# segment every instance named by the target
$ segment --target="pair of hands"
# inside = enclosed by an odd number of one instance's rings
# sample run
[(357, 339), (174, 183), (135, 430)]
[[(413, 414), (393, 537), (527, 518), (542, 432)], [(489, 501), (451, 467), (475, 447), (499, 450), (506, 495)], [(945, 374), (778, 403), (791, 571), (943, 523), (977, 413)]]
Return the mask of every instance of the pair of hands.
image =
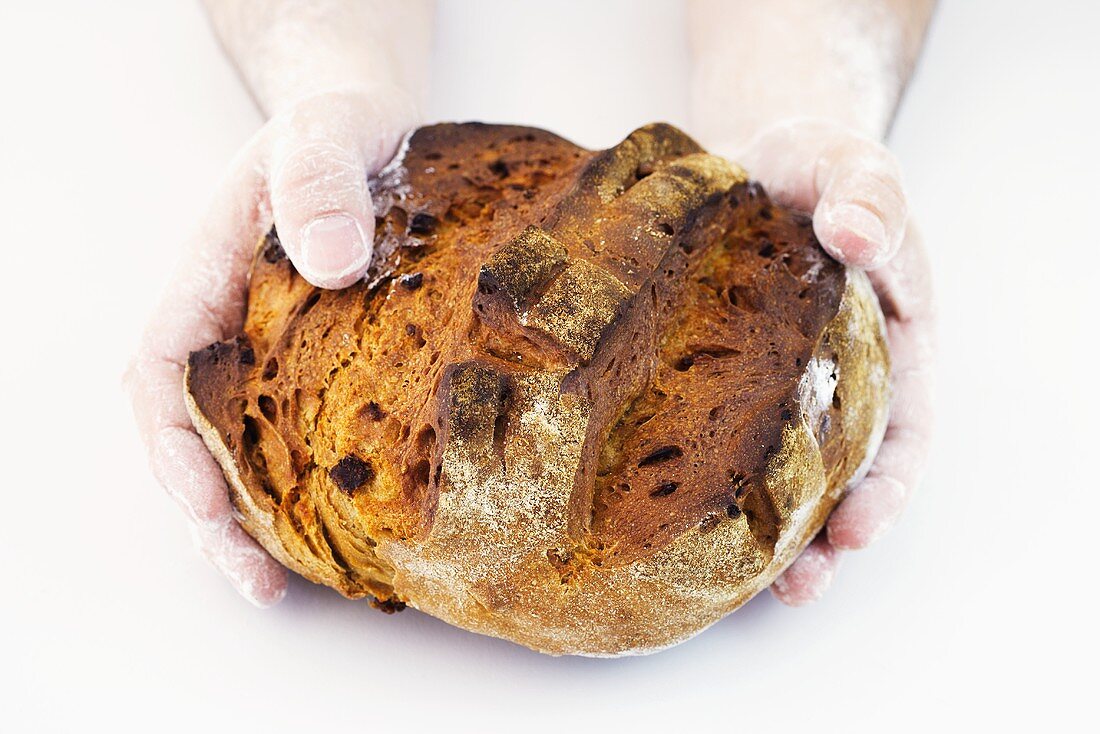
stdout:
[[(236, 524), (221, 470), (192, 427), (183, 399), (183, 370), (190, 352), (239, 333), (243, 325), (247, 276), (255, 244), (275, 221), (287, 255), (304, 278), (320, 287), (339, 289), (363, 276), (371, 256), (375, 215), (366, 181), (390, 161), (404, 133), (416, 125), (415, 104), (397, 89), (379, 88), (311, 96), (271, 119), (233, 161), (145, 332), (125, 380), (155, 476), (188, 515), (197, 546), (247, 599), (264, 607), (285, 595), (288, 572)], [(773, 594), (794, 606), (819, 598), (832, 581), (842, 550), (864, 548), (892, 525), (917, 482), (927, 454), (931, 416), (928, 366), (932, 355), (932, 306), (928, 264), (918, 235), (911, 223), (896, 161), (880, 143), (830, 122), (809, 119), (784, 122), (765, 129), (744, 150), (730, 152), (780, 203), (813, 212), (814, 230), (825, 249), (839, 261), (868, 269), (885, 314), (892, 359), (893, 402), (886, 437), (867, 477), (849, 492), (828, 520), (827, 527), (772, 586)]]

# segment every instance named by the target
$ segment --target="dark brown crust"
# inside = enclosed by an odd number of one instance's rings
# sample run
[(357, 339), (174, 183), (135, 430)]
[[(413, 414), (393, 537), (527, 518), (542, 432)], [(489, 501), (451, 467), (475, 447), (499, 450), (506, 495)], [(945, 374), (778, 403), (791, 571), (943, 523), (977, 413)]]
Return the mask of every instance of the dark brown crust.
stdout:
[[(371, 184), (379, 210), (375, 261), (366, 281), (339, 292), (315, 290), (296, 275), (272, 232), (256, 251), (244, 336), (192, 354), (187, 382), (195, 421), (227, 471), (243, 525), (282, 561), (309, 578), (352, 596), (373, 595), (391, 608), (407, 601), (472, 629), (506, 636), (547, 651), (604, 653), (668, 643), (693, 631), (754, 593), (779, 561), (812, 535), (803, 507), (818, 525), (878, 439), (886, 397), (883, 376), (852, 365), (835, 374), (849, 354), (885, 371), (880, 324), (861, 312), (871, 295), (817, 246), (808, 218), (772, 204), (758, 185), (669, 126), (645, 127), (608, 152), (590, 153), (542, 130), (467, 124), (424, 127), (413, 136), (403, 160)], [(629, 617), (675, 596), (653, 580), (621, 593), (624, 618), (609, 632), (582, 632), (590, 585), (620, 573), (636, 579), (688, 540), (715, 556), (746, 543), (741, 582), (721, 581), (725, 602), (661, 627)], [(523, 505), (529, 500), (545, 504), (546, 541), (492, 560), (465, 535), (523, 534), (522, 526), (484, 516), (489, 502)], [(522, 621), (543, 604), (572, 615), (545, 634)], [(527, 586), (555, 585), (532, 602), (496, 567), (513, 564)], [(540, 448), (548, 435), (562, 440), (560, 458)], [(440, 585), (447, 574), (463, 578), (461, 592)], [(853, 396), (854, 412), (841, 408), (846, 389)], [(828, 404), (806, 407), (827, 390)]]

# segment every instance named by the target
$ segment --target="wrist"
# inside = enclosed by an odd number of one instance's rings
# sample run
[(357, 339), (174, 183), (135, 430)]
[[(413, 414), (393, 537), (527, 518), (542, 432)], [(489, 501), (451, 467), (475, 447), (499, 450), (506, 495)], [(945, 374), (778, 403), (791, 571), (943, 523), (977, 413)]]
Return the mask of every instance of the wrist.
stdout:
[(349, 79), (342, 82), (334, 79), (330, 84), (298, 89), (295, 94), (282, 93), (272, 110), (271, 122), (282, 121), (282, 125), (312, 126), (319, 109), (325, 117), (324, 123), (340, 127), (347, 125), (364, 125), (368, 120), (387, 121), (392, 128), (405, 131), (421, 124), (424, 112), (423, 95), (415, 93), (391, 80)]
[(705, 79), (696, 78), (692, 85), (692, 107), (693, 131), (707, 149), (728, 154), (743, 149), (762, 132), (789, 122), (810, 120), (839, 126), (874, 140), (882, 140), (889, 126), (898, 96), (897, 84), (867, 81), (856, 90), (855, 86), (819, 79), (804, 86), (780, 87), (763, 83), (752, 86), (727, 85), (722, 87)]
[(707, 151), (737, 162), (744, 162), (750, 151), (756, 150), (763, 139), (784, 139), (793, 134), (803, 134), (807, 131), (828, 131), (834, 135), (838, 134), (874, 140), (879, 138), (848, 122), (829, 115), (792, 114), (784, 117), (759, 116), (752, 119), (749, 124), (717, 130), (699, 135), (699, 141)]
[(784, 119), (807, 117), (831, 121), (874, 139), (881, 139), (887, 131), (913, 63), (928, 15), (906, 8), (921, 6), (923, 2), (855, 3), (837, 0), (809, 3), (781, 0), (765, 4), (733, 1), (709, 2), (698, 0), (688, 6), (693, 61), (690, 94), (693, 130), (706, 145), (720, 141), (725, 147), (740, 148), (762, 130)]
[(314, 51), (308, 65), (293, 63), (296, 54), (285, 54), (278, 57), (268, 56), (262, 67), (245, 74), (248, 85), (257, 101), (269, 118), (298, 106), (307, 100), (325, 95), (356, 95), (404, 98), (412, 101), (418, 109), (423, 107), (426, 95), (426, 82), (418, 78), (419, 74), (405, 73), (392, 67), (383, 50), (362, 49), (345, 54), (330, 46), (323, 52)]
[(364, 0), (332, 0), (309, 7), (287, 0), (206, 0), (212, 23), (255, 100), (270, 118), (318, 95), (365, 89), (398, 89), (424, 106), (430, 58), (432, 3), (419, 0), (399, 3), (371, 2)]

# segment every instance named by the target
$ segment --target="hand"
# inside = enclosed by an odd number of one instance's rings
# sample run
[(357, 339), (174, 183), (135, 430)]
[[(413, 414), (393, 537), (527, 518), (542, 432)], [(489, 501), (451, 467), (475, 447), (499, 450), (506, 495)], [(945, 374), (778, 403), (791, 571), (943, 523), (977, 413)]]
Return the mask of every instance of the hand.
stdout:
[(285, 595), (287, 571), (264, 551), (235, 521), (222, 471), (193, 428), (184, 404), (183, 372), (189, 353), (242, 331), (248, 270), (256, 244), (274, 221), (287, 254), (300, 274), (316, 286), (332, 288), (347, 286), (364, 275), (372, 253), (374, 217), (367, 181), (392, 157), (404, 133), (416, 125), (415, 105), (400, 90), (380, 86), (370, 90), (321, 94), (302, 100), (270, 120), (234, 159), (197, 234), (186, 249), (163, 298), (152, 317), (124, 379), (155, 476), (189, 516), (196, 545), (247, 599), (260, 606), (270, 605)]
[(765, 188), (776, 201), (813, 213), (814, 231), (826, 251), (842, 262), (867, 269), (885, 314), (891, 361), (892, 404), (886, 435), (867, 477), (847, 494), (828, 519), (826, 528), (770, 587), (774, 595), (786, 604), (799, 605), (818, 599), (830, 585), (843, 550), (865, 548), (893, 525), (919, 480), (928, 452), (932, 422), (930, 370), (934, 349), (934, 317), (929, 266), (919, 233), (911, 222), (896, 160), (882, 144), (830, 121), (796, 120), (775, 124), (759, 134), (742, 153), (734, 156)]

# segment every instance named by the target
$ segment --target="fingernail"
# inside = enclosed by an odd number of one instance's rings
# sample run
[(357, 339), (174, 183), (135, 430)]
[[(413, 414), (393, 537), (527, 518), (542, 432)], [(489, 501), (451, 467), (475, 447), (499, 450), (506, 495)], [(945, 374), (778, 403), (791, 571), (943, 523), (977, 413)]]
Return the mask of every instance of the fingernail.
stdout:
[(323, 279), (338, 278), (364, 265), (369, 255), (363, 232), (357, 221), (345, 214), (333, 214), (315, 218), (303, 229), (302, 248), (303, 263), (312, 276)]
[(835, 230), (844, 230), (864, 242), (860, 243), (853, 243), (850, 237), (846, 237), (847, 242), (840, 244), (847, 245), (847, 249), (858, 249), (859, 252), (848, 253), (869, 264), (887, 250), (887, 235), (882, 219), (866, 208), (855, 204), (841, 204), (832, 211), (830, 218)]

